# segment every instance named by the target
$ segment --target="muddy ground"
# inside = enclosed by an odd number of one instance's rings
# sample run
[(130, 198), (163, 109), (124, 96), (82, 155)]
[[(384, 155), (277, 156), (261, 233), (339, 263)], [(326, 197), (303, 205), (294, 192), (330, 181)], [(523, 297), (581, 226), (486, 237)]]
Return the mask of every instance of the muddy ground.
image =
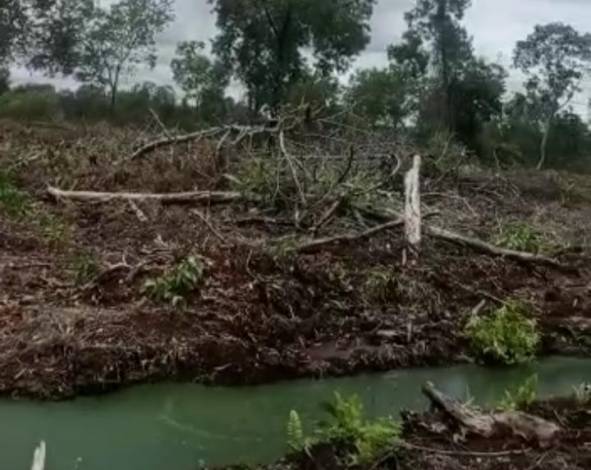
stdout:
[[(56, 201), (47, 195), (47, 184), (75, 190), (165, 192), (229, 188), (211, 161), (216, 146), (204, 142), (171, 153), (167, 148), (138, 161), (127, 161), (138, 134), (105, 128), (28, 128), (3, 122), (0, 126), (0, 169), (9, 169), (19, 190), (26, 194), (26, 211), (15, 214), (0, 204), (0, 393), (56, 399), (103, 391), (133, 383), (169, 379), (195, 380), (210, 383), (248, 384), (305, 376), (323, 376), (415, 366), (445, 364), (470, 360), (469, 346), (463, 332), (468, 315), (483, 299), (491, 309), (498, 300), (517, 298), (532, 302), (543, 338), (540, 354), (591, 354), (591, 272), (589, 244), (591, 236), (591, 194), (588, 177), (550, 173), (463, 171), (450, 178), (438, 175), (424, 179), (424, 204), (429, 211), (438, 211), (432, 222), (487, 240), (493, 240), (504, 222), (526, 221), (552, 241), (553, 256), (573, 269), (562, 270), (493, 257), (427, 238), (419, 262), (402, 265), (403, 242), (399, 228), (365, 240), (327, 246), (316, 253), (282, 257), (248, 241), (258, 241), (295, 232), (290, 214), (268, 211), (247, 202), (198, 208), (209, 226), (187, 206), (150, 203)], [(147, 280), (157, 277), (188, 255), (199, 256), (207, 267), (204, 282), (178, 307), (148, 299), (141, 290)], [(327, 236), (348, 226), (330, 226), (317, 236)]]
[[(524, 411), (560, 426), (560, 431), (554, 439), (541, 446), (517, 437), (500, 436), (492, 440), (460, 432), (442, 412), (404, 415), (403, 435), (399, 444), (376, 461), (356, 468), (376, 470), (531, 470), (582, 470), (591, 468), (591, 409), (588, 404), (577, 403), (570, 399), (559, 399), (532, 404)], [(283, 461), (265, 468), (269, 470), (311, 470), (348, 468), (343, 457), (343, 449), (329, 445), (323, 445), (300, 455), (293, 456)]]

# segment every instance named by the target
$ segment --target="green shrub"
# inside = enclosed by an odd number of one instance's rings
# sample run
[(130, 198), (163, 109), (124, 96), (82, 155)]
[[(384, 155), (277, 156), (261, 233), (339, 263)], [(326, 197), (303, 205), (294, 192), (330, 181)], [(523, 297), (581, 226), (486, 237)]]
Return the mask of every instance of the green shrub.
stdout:
[(365, 297), (369, 300), (384, 303), (395, 300), (398, 295), (398, 280), (394, 273), (390, 270), (382, 268), (378, 269), (373, 269), (367, 272), (364, 288)]
[(466, 334), (470, 338), (473, 350), (480, 359), (486, 362), (499, 363), (508, 365), (522, 363), (533, 360), (540, 340), (535, 320), (529, 318), (528, 308), (524, 304), (517, 302), (509, 302), (487, 317), (475, 317), (470, 320), (466, 328)]
[(297, 450), (321, 443), (332, 443), (350, 449), (347, 455), (350, 464), (355, 465), (367, 464), (373, 461), (395, 444), (401, 433), (400, 426), (389, 418), (370, 421), (365, 419), (362, 401), (355, 395), (345, 400), (339, 393), (335, 393), (334, 401), (323, 405), (330, 418), (326, 421), (320, 422), (312, 437), (305, 439), (299, 417), (296, 412), (291, 412), (288, 427), (288, 436), (291, 448)]
[(8, 118), (27, 121), (52, 120), (59, 117), (61, 113), (58, 96), (51, 90), (46, 90), (40, 87), (39, 89), (23, 90), (15, 90), (0, 96), (0, 117)]
[(513, 411), (527, 407), (534, 403), (537, 397), (538, 375), (533, 375), (526, 380), (525, 382), (514, 389), (505, 391), (505, 397), (501, 402), (499, 407), (503, 410), (509, 411)]
[(43, 237), (46, 241), (53, 245), (65, 244), (70, 239), (70, 228), (61, 218), (47, 212), (37, 211), (35, 212), (36, 223), (40, 229)]
[(291, 180), (284, 179), (281, 168), (279, 166), (280, 159), (270, 156), (267, 158), (249, 158), (242, 161), (236, 172), (236, 179), (232, 181), (234, 190), (254, 197), (259, 200), (264, 206), (276, 208), (281, 206), (281, 199), (292, 195), (295, 188)]
[(542, 235), (529, 225), (525, 223), (512, 223), (501, 227), (501, 232), (496, 242), (497, 245), (504, 248), (520, 251), (535, 253), (539, 253), (543, 251), (547, 248), (547, 244)]
[(30, 200), (27, 194), (17, 189), (11, 176), (7, 173), (3, 171), (0, 171), (0, 210), (5, 213), (10, 217), (17, 218), (21, 217), (27, 214), (30, 209)]
[(198, 258), (191, 256), (184, 260), (168, 272), (157, 278), (146, 281), (143, 288), (143, 292), (155, 301), (164, 302), (170, 302), (174, 307), (185, 301), (187, 296), (198, 287), (204, 278), (205, 274), (205, 264)]

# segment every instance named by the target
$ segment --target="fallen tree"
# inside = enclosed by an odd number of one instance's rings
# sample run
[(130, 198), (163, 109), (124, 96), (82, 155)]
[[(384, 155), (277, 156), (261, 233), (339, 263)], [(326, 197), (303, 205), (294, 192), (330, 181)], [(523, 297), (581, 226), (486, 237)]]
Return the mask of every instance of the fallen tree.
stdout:
[(521, 438), (529, 443), (534, 443), (542, 447), (548, 447), (557, 436), (562, 429), (554, 423), (538, 417), (520, 411), (509, 411), (482, 413), (469, 406), (454, 400), (435, 388), (432, 383), (428, 383), (423, 386), (423, 393), (430, 401), (433, 407), (442, 411), (461, 428), (470, 433), (487, 438), (513, 436)]

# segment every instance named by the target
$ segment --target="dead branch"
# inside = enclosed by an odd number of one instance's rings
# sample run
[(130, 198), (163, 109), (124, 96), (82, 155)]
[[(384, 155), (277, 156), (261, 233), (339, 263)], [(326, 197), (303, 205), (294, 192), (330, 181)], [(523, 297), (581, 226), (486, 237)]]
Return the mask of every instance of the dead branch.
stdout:
[(503, 248), (494, 245), (475, 238), (468, 237), (448, 230), (432, 226), (427, 226), (426, 229), (428, 234), (434, 237), (462, 246), (466, 246), (476, 250), (482, 252), (496, 256), (508, 258), (523, 262), (536, 263), (545, 265), (564, 270), (569, 268), (556, 260), (545, 256), (526, 252), (522, 252)]
[(304, 242), (296, 247), (294, 251), (306, 253), (314, 252), (320, 248), (330, 244), (355, 241), (368, 238), (386, 230), (402, 226), (404, 225), (404, 218), (400, 218), (375, 227), (373, 227), (365, 231), (357, 233), (340, 234), (335, 236), (315, 239)]
[(285, 137), (283, 129), (279, 134), (279, 142), (281, 151), (288, 163), (292, 177), (297, 189), (302, 205), (306, 206), (306, 198), (305, 193), (301, 184), (298, 177), (294, 162), (286, 147), (285, 142)]
[(211, 224), (210, 220), (206, 217), (199, 211), (195, 209), (191, 210), (191, 212), (195, 215), (203, 222), (216, 238), (218, 238), (223, 244), (227, 244), (227, 241), (223, 235)]
[(262, 126), (252, 126), (228, 125), (214, 127), (179, 136), (162, 138), (151, 142), (145, 145), (132, 154), (131, 160), (137, 159), (162, 147), (172, 145), (176, 145), (206, 137), (213, 136), (224, 133), (232, 132), (236, 132), (240, 134), (253, 136), (257, 134), (266, 133), (277, 133), (278, 129), (276, 127)]
[(559, 426), (554, 423), (530, 414), (516, 411), (502, 412), (494, 412), (490, 414), (484, 414), (447, 396), (435, 388), (432, 383), (428, 383), (423, 386), (423, 392), (435, 407), (441, 410), (469, 432), (487, 438), (506, 436), (508, 430), (515, 436), (520, 437), (529, 442), (535, 442), (543, 447), (548, 446), (561, 430)]
[(422, 446), (402, 441), (400, 444), (407, 449), (444, 455), (467, 457), (486, 458), (495, 458), (507, 456), (521, 455), (531, 451), (531, 448), (488, 452), (470, 451), (459, 451), (439, 449)]
[(117, 193), (107, 192), (79, 191), (67, 191), (49, 186), (47, 191), (51, 196), (57, 200), (67, 199), (71, 200), (84, 202), (91, 201), (103, 202), (118, 201), (157, 201), (163, 204), (197, 204), (220, 203), (229, 203), (248, 200), (249, 199), (239, 192), (221, 191), (199, 191), (176, 193), (166, 193), (162, 194), (154, 193), (139, 193), (121, 192)]

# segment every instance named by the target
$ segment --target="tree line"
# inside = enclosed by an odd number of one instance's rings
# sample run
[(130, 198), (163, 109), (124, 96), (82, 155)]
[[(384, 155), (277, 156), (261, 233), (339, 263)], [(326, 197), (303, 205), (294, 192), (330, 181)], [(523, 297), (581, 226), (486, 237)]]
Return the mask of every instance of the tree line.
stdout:
[[(537, 24), (531, 33), (515, 45), (512, 66), (526, 77), (521, 91), (510, 93), (507, 86), (508, 72), (503, 66), (475, 55), (472, 38), (462, 22), (472, 0), (417, 0), (405, 16), (407, 27), (400, 40), (388, 47), (386, 67), (355, 70), (346, 86), (338, 79), (369, 44), (371, 37), (370, 24), (376, 0), (208, 0), (219, 31), (212, 40), (210, 54), (204, 42), (184, 41), (178, 44), (170, 69), (183, 96), (177, 96), (173, 88), (141, 83), (128, 90), (121, 90), (122, 80), (136, 75), (140, 66), (155, 67), (158, 51), (156, 38), (174, 19), (174, 0), (121, 0), (106, 8), (90, 0), (0, 0), (0, 94), (0, 115), (25, 109), (32, 115), (43, 115), (39, 107), (73, 118), (97, 116), (123, 122), (138, 119), (149, 109), (156, 109), (165, 122), (187, 127), (254, 116), (264, 107), (276, 114), (284, 105), (304, 103), (336, 113), (347, 110), (368, 126), (402, 133), (420, 141), (455, 139), (480, 158), (499, 164), (515, 161), (539, 166), (563, 166), (591, 156), (591, 137), (588, 125), (572, 109), (572, 104), (591, 65), (591, 35), (562, 23)], [(47, 74), (73, 77), (83, 85), (76, 91), (57, 92), (46, 87), (27, 86), (9, 90), (9, 66), (16, 62)], [(245, 91), (245, 99), (237, 102), (226, 95), (231, 80), (239, 81)]]

